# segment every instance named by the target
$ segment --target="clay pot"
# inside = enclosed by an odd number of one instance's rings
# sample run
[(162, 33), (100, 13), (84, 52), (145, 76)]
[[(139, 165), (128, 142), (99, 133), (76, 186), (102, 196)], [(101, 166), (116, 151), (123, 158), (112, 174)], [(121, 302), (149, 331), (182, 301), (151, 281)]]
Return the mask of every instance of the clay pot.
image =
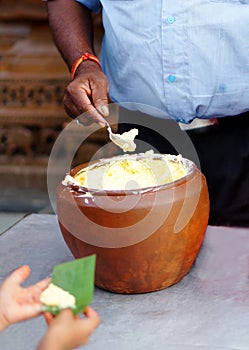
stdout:
[[(209, 199), (206, 181), (204, 176), (192, 162), (188, 161), (190, 169), (188, 175), (174, 182), (164, 185), (143, 190), (131, 191), (97, 191), (71, 185), (60, 184), (57, 193), (57, 201), (58, 219), (61, 231), (65, 241), (75, 258), (79, 258), (95, 253), (97, 257), (95, 282), (97, 286), (103, 289), (118, 293), (141, 293), (155, 291), (165, 288), (178, 282), (188, 273), (196, 258), (203, 241), (208, 222), (209, 212)], [(82, 164), (71, 171), (70, 175), (74, 175), (88, 164)]]

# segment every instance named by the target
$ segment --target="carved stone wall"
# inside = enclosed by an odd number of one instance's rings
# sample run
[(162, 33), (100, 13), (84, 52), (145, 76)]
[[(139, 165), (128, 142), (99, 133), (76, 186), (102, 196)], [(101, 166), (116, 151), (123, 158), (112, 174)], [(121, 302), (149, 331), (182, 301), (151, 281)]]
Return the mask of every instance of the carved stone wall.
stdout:
[[(47, 21), (46, 4), (40, 0), (0, 0), (0, 187), (9, 186), (46, 188), (46, 174), (48, 158), (56, 138), (66, 124), (71, 121), (64, 111), (62, 103), (63, 94), (70, 77), (68, 70), (52, 40)], [(107, 142), (107, 132), (93, 134), (75, 156), (75, 163), (88, 161), (99, 147)], [(96, 51), (99, 55), (102, 33), (101, 18), (94, 17)], [(73, 138), (83, 132), (83, 128), (76, 128)]]

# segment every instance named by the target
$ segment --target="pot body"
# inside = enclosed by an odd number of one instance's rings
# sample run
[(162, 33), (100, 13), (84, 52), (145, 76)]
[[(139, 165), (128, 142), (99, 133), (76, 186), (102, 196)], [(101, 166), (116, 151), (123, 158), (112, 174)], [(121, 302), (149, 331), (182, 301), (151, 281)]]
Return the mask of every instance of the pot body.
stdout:
[[(209, 196), (205, 177), (195, 166), (191, 174), (173, 183), (162, 186), (157, 190), (152, 189), (145, 191), (121, 193), (88, 192), (81, 188), (60, 184), (57, 193), (57, 200), (58, 222), (65, 241), (75, 258), (80, 258), (92, 254), (97, 254), (95, 282), (97, 286), (103, 289), (118, 293), (139, 293), (150, 292), (162, 289), (177, 283), (188, 273), (194, 262), (201, 247), (207, 227), (209, 214)], [(70, 172), (72, 176), (87, 164), (83, 164)]]

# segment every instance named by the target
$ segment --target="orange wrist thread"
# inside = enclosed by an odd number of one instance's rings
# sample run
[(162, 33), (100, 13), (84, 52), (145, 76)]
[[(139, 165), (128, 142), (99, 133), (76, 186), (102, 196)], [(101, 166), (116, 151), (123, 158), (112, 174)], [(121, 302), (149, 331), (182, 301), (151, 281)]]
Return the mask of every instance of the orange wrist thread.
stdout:
[(71, 72), (71, 79), (73, 80), (77, 69), (82, 62), (86, 60), (91, 60), (97, 63), (100, 67), (102, 70), (101, 64), (98, 58), (94, 55), (87, 52), (80, 57), (80, 58), (76, 60), (72, 67)]

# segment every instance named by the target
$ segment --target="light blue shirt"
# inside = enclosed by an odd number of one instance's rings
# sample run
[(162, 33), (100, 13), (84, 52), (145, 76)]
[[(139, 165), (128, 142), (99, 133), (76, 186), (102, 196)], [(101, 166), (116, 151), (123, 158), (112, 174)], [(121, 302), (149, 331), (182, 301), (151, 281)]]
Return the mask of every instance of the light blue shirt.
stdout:
[(223, 117), (230, 115), (236, 115), (249, 110), (249, 0), (142, 0), (76, 0), (95, 12), (102, 10), (105, 35), (103, 41), (101, 59), (104, 71), (109, 79), (110, 91), (110, 98), (115, 102), (133, 102), (151, 105), (162, 111), (166, 115), (179, 121), (190, 122), (194, 117), (203, 118)]

